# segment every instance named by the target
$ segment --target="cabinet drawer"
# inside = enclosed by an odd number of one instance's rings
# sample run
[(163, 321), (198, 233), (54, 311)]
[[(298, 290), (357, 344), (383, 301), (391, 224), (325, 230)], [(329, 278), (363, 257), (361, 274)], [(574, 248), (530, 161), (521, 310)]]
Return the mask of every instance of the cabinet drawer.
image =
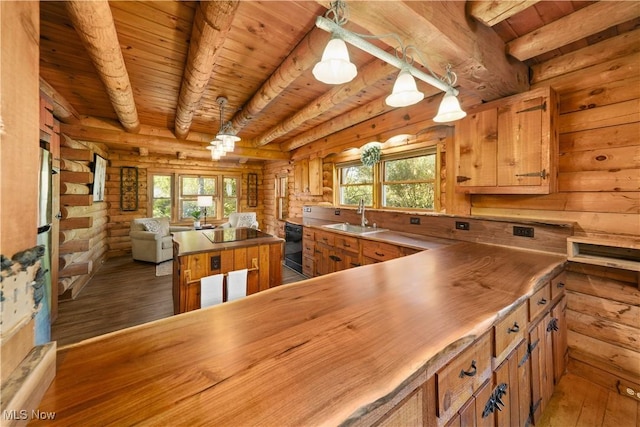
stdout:
[(457, 356), (436, 374), (437, 392), (437, 416), (443, 421), (453, 416), (484, 382), (490, 378), (491, 372), (491, 334), (486, 332), (483, 336)]
[(566, 274), (564, 271), (551, 280), (551, 299), (555, 301), (563, 296), (565, 292)]
[(513, 348), (516, 344), (524, 339), (527, 326), (527, 303), (522, 303), (518, 308), (496, 324), (494, 328), (495, 349), (494, 356), (498, 358), (497, 364), (501, 363), (506, 350)]
[(312, 241), (303, 240), (303, 247), (302, 251), (304, 256), (314, 257), (315, 247), (315, 243)]
[(315, 269), (314, 268), (314, 259), (311, 257), (307, 256), (303, 256), (303, 275), (307, 276), (308, 277), (313, 277)]
[(330, 246), (334, 246), (335, 234), (333, 233), (321, 231), (315, 231), (315, 239), (316, 243), (321, 243)]
[(394, 245), (380, 242), (366, 241), (362, 241), (363, 256), (381, 261), (385, 261), (403, 256), (402, 248)]
[(340, 235), (335, 235), (335, 247), (339, 249), (344, 249), (344, 250), (357, 253), (359, 250), (358, 238)]
[(310, 227), (304, 227), (303, 230), (303, 239), (305, 240), (309, 240), (313, 241), (315, 239), (314, 235), (315, 236), (314, 230), (309, 228)]
[(547, 284), (532, 295), (529, 299), (529, 321), (533, 320), (549, 306), (551, 300), (550, 285), (548, 282)]

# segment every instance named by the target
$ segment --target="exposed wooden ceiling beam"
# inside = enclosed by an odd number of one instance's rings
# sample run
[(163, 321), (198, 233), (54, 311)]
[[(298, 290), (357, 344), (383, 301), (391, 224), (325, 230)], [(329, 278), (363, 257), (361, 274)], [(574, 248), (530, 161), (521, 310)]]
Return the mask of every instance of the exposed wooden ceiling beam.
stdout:
[(382, 61), (376, 59), (358, 72), (358, 74), (355, 79), (348, 83), (336, 86), (311, 102), (304, 108), (292, 116), (281, 122), (273, 128), (257, 138), (254, 142), (255, 146), (262, 146), (285, 134), (291, 132), (305, 122), (314, 118), (326, 112), (380, 80), (398, 72), (396, 68)]
[(107, 0), (90, 1), (74, 0), (64, 2), (70, 18), (105, 87), (113, 107), (123, 127), (130, 132), (137, 132), (140, 127), (137, 111), (129, 78), (126, 68), (109, 4)]
[(520, 60), (526, 60), (569, 44), (614, 26), (631, 20), (640, 16), (640, 5), (637, 1), (619, 2), (611, 2), (601, 1), (585, 7), (565, 17), (544, 26), (530, 33), (511, 41), (507, 45), (507, 53)]
[(469, 15), (472, 16), (489, 27), (493, 26), (505, 20), (521, 11), (538, 3), (541, 0), (512, 0), (508, 1), (500, 0), (481, 0), (477, 1), (467, 1), (467, 10)]
[(236, 132), (240, 130), (280, 94), (296, 79), (303, 73), (321, 59), (323, 51), (329, 39), (330, 35), (324, 31), (315, 28), (310, 31), (305, 36), (262, 86), (242, 108), (232, 117), (231, 121), (233, 128)]
[(53, 101), (53, 115), (59, 120), (64, 123), (72, 123), (80, 121), (80, 115), (70, 103), (55, 89), (41, 77), (39, 86), (41, 91)]
[(193, 119), (194, 114), (204, 93), (212, 73), (216, 59), (228, 33), (239, 4), (238, 0), (228, 0), (226, 1), (213, 1), (199, 2), (195, 14), (187, 61), (182, 82), (175, 118), (175, 135), (183, 140), (189, 132)]
[[(113, 149), (133, 149), (142, 150), (147, 149), (149, 153), (176, 156), (179, 152), (191, 158), (210, 158), (210, 152), (205, 148), (209, 145), (207, 142), (182, 140), (172, 137), (156, 135), (135, 134), (111, 128), (100, 128), (83, 125), (61, 124), (61, 132), (74, 139), (106, 144)], [(233, 152), (227, 154), (226, 158), (246, 158), (258, 160), (290, 160), (290, 154), (273, 149), (258, 149), (250, 147), (236, 146)]]
[[(395, 33), (408, 44), (416, 46), (423, 56), (426, 63), (417, 55), (412, 56), (416, 62), (429, 67), (442, 76), (447, 64), (451, 64), (458, 77), (458, 84), (486, 101), (522, 92), (528, 90), (528, 67), (523, 63), (508, 59), (505, 53), (505, 44), (493, 30), (483, 25), (470, 25), (465, 14), (465, 2), (431, 1), (425, 2), (403, 1), (383, 2), (385, 1), (363, 2), (349, 2), (350, 20), (375, 35)], [(393, 38), (387, 38), (382, 40), (395, 48), (397, 43)], [(326, 3), (318, 0), (320, 4)]]

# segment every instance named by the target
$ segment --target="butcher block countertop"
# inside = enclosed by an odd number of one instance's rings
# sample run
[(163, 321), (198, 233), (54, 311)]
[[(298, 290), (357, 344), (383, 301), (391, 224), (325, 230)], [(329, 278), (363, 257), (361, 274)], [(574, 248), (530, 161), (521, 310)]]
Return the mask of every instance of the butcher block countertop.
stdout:
[(37, 409), (57, 413), (53, 424), (66, 425), (238, 425), (336, 425), (363, 415), (391, 398), (406, 382), (420, 371), (430, 376), (527, 297), (564, 268), (565, 256), (473, 243), (458, 243), (381, 263), (355, 268), (267, 290), (237, 301), (195, 311), (105, 335), (58, 350), (57, 376)]

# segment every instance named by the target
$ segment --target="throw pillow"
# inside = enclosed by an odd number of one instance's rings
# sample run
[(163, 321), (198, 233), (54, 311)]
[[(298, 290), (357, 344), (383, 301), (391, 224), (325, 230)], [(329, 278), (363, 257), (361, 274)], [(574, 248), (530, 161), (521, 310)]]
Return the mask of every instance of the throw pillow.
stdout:
[(237, 220), (236, 227), (247, 227), (247, 228), (251, 227), (254, 223), (254, 216), (251, 214), (243, 214), (239, 215)]
[(142, 221), (143, 227), (144, 227), (146, 231), (152, 232), (157, 234), (160, 231), (161, 227), (160, 223), (156, 220), (144, 220), (146, 221)]

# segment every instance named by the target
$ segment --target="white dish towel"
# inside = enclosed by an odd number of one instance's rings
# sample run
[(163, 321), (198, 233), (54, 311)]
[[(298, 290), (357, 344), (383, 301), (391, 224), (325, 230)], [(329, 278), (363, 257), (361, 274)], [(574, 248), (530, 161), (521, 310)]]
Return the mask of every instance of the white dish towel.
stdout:
[(218, 274), (216, 275), (208, 276), (200, 278), (201, 288), (201, 308), (215, 305), (223, 302), (223, 282), (224, 274)]
[(241, 269), (243, 270), (230, 271), (227, 276), (227, 301), (231, 301), (245, 297), (247, 293), (247, 279), (248, 269)]

